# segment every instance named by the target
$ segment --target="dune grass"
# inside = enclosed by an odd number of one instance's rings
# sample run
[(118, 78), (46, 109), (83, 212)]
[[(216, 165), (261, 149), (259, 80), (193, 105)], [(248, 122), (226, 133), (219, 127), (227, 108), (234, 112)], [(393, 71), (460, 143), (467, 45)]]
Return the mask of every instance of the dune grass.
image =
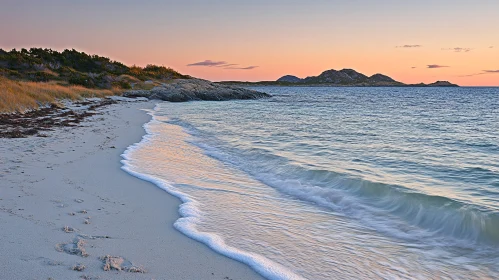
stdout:
[(28, 110), (37, 109), (41, 106), (45, 106), (53, 104), (58, 104), (58, 101), (63, 99), (76, 100), (88, 97), (102, 97), (119, 94), (122, 91), (118, 89), (91, 89), (75, 85), (64, 85), (53, 82), (38, 82), (16, 81), (5, 78), (0, 76), (0, 113), (5, 113), (24, 112)]

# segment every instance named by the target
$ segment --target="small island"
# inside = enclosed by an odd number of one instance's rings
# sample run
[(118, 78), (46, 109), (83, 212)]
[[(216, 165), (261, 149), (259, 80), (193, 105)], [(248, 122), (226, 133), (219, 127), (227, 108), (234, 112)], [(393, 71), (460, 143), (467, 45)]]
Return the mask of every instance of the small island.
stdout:
[(310, 76), (305, 78), (301, 78), (291, 75), (286, 75), (274, 81), (247, 82), (231, 81), (220, 82), (221, 84), (238, 85), (273, 86), (335, 86), (364, 87), (458, 87), (458, 85), (445, 81), (439, 81), (428, 84), (421, 83), (417, 84), (407, 84), (397, 81), (390, 77), (379, 73), (371, 76), (367, 76), (352, 69), (348, 69), (336, 70), (333, 69), (322, 72), (319, 76)]

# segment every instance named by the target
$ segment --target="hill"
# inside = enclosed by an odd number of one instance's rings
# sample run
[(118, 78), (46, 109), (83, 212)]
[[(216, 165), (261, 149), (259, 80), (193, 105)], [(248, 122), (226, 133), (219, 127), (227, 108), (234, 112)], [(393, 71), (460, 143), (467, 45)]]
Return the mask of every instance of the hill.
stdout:
[(49, 49), (33, 48), (28, 50), (24, 49), (7, 51), (0, 49), (0, 113), (11, 112), (23, 112), (52, 104), (57, 105), (60, 99), (70, 99), (74, 100), (86, 97), (99, 97), (120, 94), (129, 89), (150, 89), (164, 82), (168, 82), (174, 79), (191, 79), (191, 76), (183, 75), (172, 69), (163, 66), (149, 65), (145, 67), (132, 66), (130, 67), (106, 57), (91, 55), (71, 49), (60, 52)]
[(89, 88), (108, 89), (116, 88), (125, 89), (131, 89), (135, 84), (139, 85), (148, 80), (159, 80), (164, 81), (181, 78), (190, 78), (189, 76), (183, 75), (170, 68), (162, 66), (148, 65), (145, 68), (134, 66), (129, 67), (119, 62), (110, 60), (109, 58), (95, 55), (90, 55), (83, 52), (79, 52), (73, 49), (60, 52), (49, 49), (36, 48), (32, 48), (28, 50), (24, 49), (19, 50), (14, 49), (8, 52), (0, 49), (0, 75), (12, 80), (40, 82), (44, 82), (55, 81), (61, 84), (78, 85)]
[(277, 82), (282, 82), (297, 83), (301, 81), (301, 79), (295, 76), (291, 75), (288, 75), (284, 76), (278, 79)]

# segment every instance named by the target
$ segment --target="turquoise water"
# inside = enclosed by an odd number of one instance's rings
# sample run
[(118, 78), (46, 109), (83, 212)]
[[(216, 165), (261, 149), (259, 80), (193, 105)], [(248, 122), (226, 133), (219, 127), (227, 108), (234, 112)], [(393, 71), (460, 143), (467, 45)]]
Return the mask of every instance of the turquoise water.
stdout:
[(259, 100), (219, 102), (159, 103), (152, 113), (154, 118), (146, 127), (148, 134), (141, 143), (129, 148), (125, 155), (125, 170), (154, 183), (185, 201), (179, 210), (183, 217), (175, 225), (180, 231), (208, 245), (218, 252), (248, 264), (265, 277), (273, 279), (418, 278), (422, 279), (435, 278), (472, 279), (499, 277), (499, 128), (499, 88), (347, 88), (263, 87), (255, 89), (273, 94), (272, 98)]

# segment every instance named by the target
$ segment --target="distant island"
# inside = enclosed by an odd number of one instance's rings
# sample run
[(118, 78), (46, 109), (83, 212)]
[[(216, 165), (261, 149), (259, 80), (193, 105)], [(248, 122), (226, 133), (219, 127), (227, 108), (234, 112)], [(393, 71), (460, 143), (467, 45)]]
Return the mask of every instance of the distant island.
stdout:
[(428, 84), (421, 83), (417, 84), (406, 84), (395, 80), (388, 76), (381, 74), (375, 74), (371, 76), (367, 76), (352, 69), (336, 70), (333, 69), (322, 72), (319, 76), (310, 76), (303, 79), (292, 75), (286, 75), (274, 81), (247, 82), (231, 81), (219, 82), (223, 84), (240, 85), (261, 85), (284, 86), (346, 86), (369, 87), (384, 87), (388, 86), (397, 87), (458, 87), (458, 85), (445, 81), (439, 81)]

